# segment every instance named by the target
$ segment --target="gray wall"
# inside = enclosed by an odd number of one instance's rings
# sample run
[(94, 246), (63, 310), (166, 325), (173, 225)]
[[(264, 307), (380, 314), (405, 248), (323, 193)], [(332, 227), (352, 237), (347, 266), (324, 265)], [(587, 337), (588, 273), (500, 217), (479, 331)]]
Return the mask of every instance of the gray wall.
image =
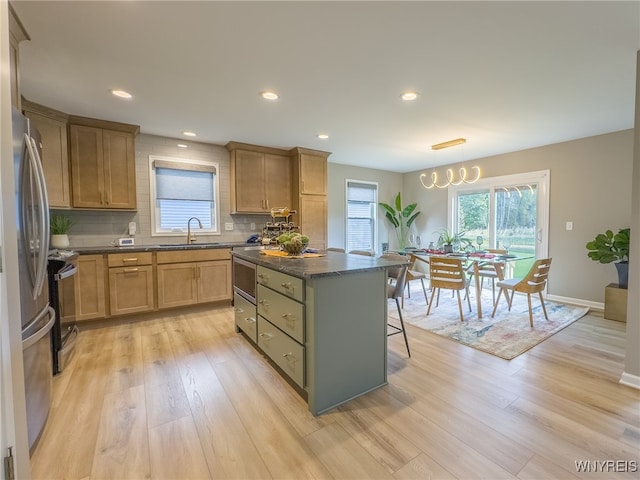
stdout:
[[(632, 130), (626, 130), (467, 162), (467, 166), (480, 165), (484, 178), (530, 171), (550, 169), (549, 255), (554, 259), (547, 292), (554, 296), (599, 303), (604, 302), (604, 287), (610, 283), (618, 283), (614, 265), (602, 265), (587, 258), (585, 244), (598, 234), (608, 229), (616, 231), (621, 228), (630, 226), (631, 215), (632, 168), (634, 138)], [(424, 238), (435, 237), (434, 231), (447, 226), (447, 190), (425, 190), (419, 180), (419, 173), (430, 173), (429, 169), (404, 174), (403, 191), (407, 200), (418, 202), (423, 214), (416, 226)], [(573, 231), (566, 231), (564, 224), (568, 221), (573, 221)], [(444, 167), (438, 167), (440, 175), (444, 172)]]
[[(345, 248), (346, 236), (346, 179), (378, 183), (378, 200), (387, 203), (391, 203), (397, 194), (402, 191), (403, 181), (403, 174), (380, 170), (349, 166), (329, 162), (328, 167), (328, 246)], [(388, 221), (384, 217), (381, 210), (377, 211), (379, 216), (376, 252), (381, 253), (381, 243), (390, 242), (393, 249), (396, 241), (395, 234), (389, 227)], [(403, 198), (403, 204), (407, 203)]]

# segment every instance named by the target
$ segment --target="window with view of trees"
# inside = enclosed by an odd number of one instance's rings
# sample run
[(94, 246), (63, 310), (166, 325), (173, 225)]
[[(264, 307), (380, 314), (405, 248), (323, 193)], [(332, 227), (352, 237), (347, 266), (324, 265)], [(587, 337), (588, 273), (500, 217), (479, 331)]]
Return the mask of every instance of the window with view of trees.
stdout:
[(451, 192), (453, 196), (451, 216), (451, 223), (457, 232), (464, 232), (463, 236), (472, 247), (479, 250), (488, 249), (506, 249), (510, 254), (522, 257), (532, 257), (529, 261), (514, 262), (515, 267), (522, 271), (513, 272), (516, 276), (527, 271), (535, 258), (545, 256), (547, 251), (548, 191), (549, 171), (484, 179), (473, 185), (463, 185), (452, 187)]
[(153, 233), (160, 234), (182, 233), (187, 231), (187, 223), (189, 218), (196, 217), (202, 222), (203, 229), (197, 229), (202, 233), (218, 233), (217, 190), (217, 165), (204, 162), (162, 157), (150, 156), (150, 171), (152, 206), (152, 216), (154, 220)]
[(377, 183), (352, 180), (347, 180), (346, 186), (347, 210), (346, 243), (347, 247), (347, 251), (356, 250), (375, 250), (377, 210)]

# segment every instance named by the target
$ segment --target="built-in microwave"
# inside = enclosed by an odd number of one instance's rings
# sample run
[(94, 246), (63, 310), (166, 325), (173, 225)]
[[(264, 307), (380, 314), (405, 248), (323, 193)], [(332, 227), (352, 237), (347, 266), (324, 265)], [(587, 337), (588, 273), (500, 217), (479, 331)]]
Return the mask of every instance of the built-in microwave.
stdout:
[(240, 295), (255, 305), (256, 289), (256, 265), (234, 256), (233, 259), (233, 286), (234, 292)]

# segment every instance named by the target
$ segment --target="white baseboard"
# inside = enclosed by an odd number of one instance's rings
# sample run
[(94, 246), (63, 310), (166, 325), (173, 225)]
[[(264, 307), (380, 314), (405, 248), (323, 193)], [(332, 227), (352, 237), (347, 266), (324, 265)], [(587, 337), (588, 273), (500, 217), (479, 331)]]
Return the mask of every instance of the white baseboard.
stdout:
[(634, 375), (624, 372), (623, 373), (619, 382), (620, 383), (627, 386), (640, 390), (640, 376)]
[(555, 295), (546, 295), (545, 299), (556, 302), (588, 307), (592, 310), (603, 312), (604, 310), (604, 302), (594, 302), (586, 300), (567, 297)]

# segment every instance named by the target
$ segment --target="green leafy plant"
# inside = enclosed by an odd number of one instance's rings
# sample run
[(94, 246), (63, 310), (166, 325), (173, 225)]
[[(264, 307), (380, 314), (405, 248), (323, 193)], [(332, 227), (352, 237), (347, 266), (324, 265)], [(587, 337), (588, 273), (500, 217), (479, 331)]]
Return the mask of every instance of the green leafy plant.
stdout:
[(464, 237), (465, 232), (454, 233), (447, 230), (443, 230), (436, 232), (439, 235), (438, 240), (438, 246), (458, 244), (463, 247), (472, 242), (469, 239)]
[(603, 233), (599, 234), (591, 241), (586, 244), (589, 258), (600, 263), (605, 264), (613, 262), (628, 262), (629, 256), (629, 246), (630, 228), (622, 228), (615, 235), (610, 229)]
[(58, 235), (67, 234), (73, 222), (72, 222), (70, 218), (63, 215), (52, 215), (50, 218), (50, 233), (53, 235)]
[(401, 193), (399, 192), (395, 198), (393, 206), (383, 202), (379, 202), (380, 207), (385, 210), (385, 215), (389, 222), (393, 225), (399, 244), (399, 250), (404, 251), (407, 245), (407, 238), (412, 224), (421, 212), (415, 212), (418, 203), (413, 203), (406, 206), (402, 207)]

